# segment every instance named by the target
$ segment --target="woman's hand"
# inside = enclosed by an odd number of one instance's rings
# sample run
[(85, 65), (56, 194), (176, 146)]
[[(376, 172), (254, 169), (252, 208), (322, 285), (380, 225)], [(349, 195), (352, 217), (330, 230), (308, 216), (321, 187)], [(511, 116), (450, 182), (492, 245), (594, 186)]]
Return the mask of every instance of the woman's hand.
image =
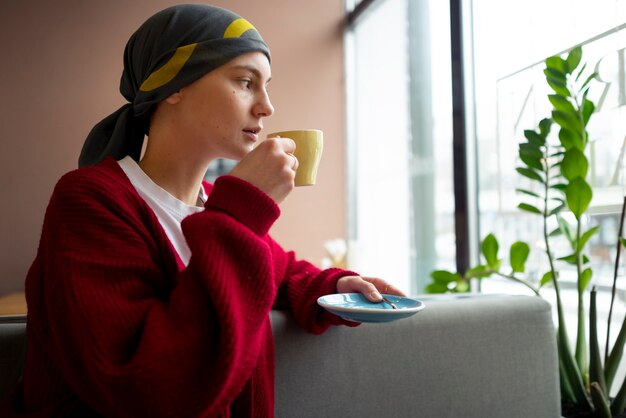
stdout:
[(361, 293), (369, 300), (373, 302), (380, 302), (382, 299), (381, 293), (400, 296), (406, 296), (402, 291), (382, 279), (357, 276), (344, 276), (337, 281), (336, 287), (337, 293)]
[(294, 187), (295, 171), (298, 166), (298, 162), (296, 158), (293, 154), (295, 150), (295, 145), (294, 141), (288, 138), (268, 138), (247, 154), (231, 172), (230, 175), (240, 178), (252, 184), (267, 194), (277, 203), (281, 203)]

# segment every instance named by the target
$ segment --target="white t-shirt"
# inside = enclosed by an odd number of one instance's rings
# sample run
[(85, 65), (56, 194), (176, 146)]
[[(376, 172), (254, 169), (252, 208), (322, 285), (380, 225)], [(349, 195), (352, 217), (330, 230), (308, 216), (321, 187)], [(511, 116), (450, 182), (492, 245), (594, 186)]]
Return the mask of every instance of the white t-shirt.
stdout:
[[(143, 198), (156, 215), (165, 232), (184, 264), (187, 265), (191, 256), (191, 252), (185, 239), (182, 232), (181, 223), (184, 218), (192, 214), (200, 212), (204, 210), (204, 206), (190, 206), (175, 197), (152, 181), (131, 157), (128, 156), (117, 162), (130, 180), (140, 196)], [(206, 202), (207, 194), (202, 186), (199, 191), (199, 201), (203, 203)]]

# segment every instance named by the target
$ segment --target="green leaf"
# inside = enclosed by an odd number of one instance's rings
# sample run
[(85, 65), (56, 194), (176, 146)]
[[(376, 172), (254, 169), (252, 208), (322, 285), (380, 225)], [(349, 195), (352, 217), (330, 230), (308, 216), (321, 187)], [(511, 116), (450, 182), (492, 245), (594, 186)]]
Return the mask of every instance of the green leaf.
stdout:
[(570, 383), (570, 378), (565, 368), (560, 351), (559, 351), (558, 355), (559, 359), (559, 383), (561, 395), (561, 399), (572, 403), (576, 403), (576, 398), (574, 392)]
[(557, 216), (557, 221), (559, 225), (559, 227), (567, 239), (570, 244), (571, 248), (575, 248), (575, 244), (576, 238), (573, 229), (567, 221), (561, 216)]
[(542, 183), (544, 182), (544, 180), (541, 175), (534, 170), (534, 169), (523, 167), (519, 167), (515, 169), (518, 173), (532, 180), (538, 181)]
[(579, 291), (580, 292), (582, 293), (587, 287), (592, 277), (593, 272), (589, 267), (581, 272), (581, 275), (578, 281), (578, 285)]
[(528, 167), (543, 171), (543, 168), (542, 163), (540, 158), (536, 158), (528, 155), (520, 153), (520, 157), (521, 159)]
[(551, 127), (553, 121), (549, 118), (544, 118), (539, 122), (539, 126), (540, 134), (544, 139), (544, 142), (550, 131)]
[(540, 288), (552, 282), (552, 272), (548, 271), (550, 272), (546, 272), (542, 277), (542, 278), (540, 282)]
[(561, 157), (565, 154), (565, 151), (559, 151), (549, 155), (550, 158)]
[(587, 67), (587, 63), (585, 63), (580, 69), (577, 75), (576, 76), (575, 81), (578, 81), (581, 76), (586, 68)]
[(591, 398), (595, 408), (594, 417), (603, 418), (611, 418), (613, 415), (609, 406), (609, 402), (605, 393), (598, 382), (594, 381), (590, 385)]
[(543, 158), (543, 153), (535, 145), (528, 143), (520, 143), (519, 146), (519, 155), (523, 162), (528, 166), (536, 169), (541, 171), (543, 170), (543, 166), (541, 162)]
[(568, 385), (571, 389), (575, 398), (575, 403), (580, 405), (589, 406), (589, 402), (586, 396), (581, 372), (572, 354), (570, 349), (568, 336), (566, 330), (564, 321), (559, 320), (559, 325), (557, 331), (557, 345), (559, 356), (559, 361), (562, 366), (566, 380), (568, 381)]
[(520, 143), (519, 145), (519, 149), (520, 153), (522, 152), (525, 154), (538, 158), (543, 158), (544, 154), (541, 149), (541, 146), (535, 144), (529, 143)]
[(547, 68), (555, 70), (559, 72), (564, 75), (567, 73), (567, 65), (565, 60), (558, 56), (553, 56), (548, 58), (547, 58), (545, 62)]
[(561, 165), (561, 173), (566, 179), (570, 181), (578, 177), (586, 178), (588, 167), (588, 162), (586, 156), (577, 148), (571, 148), (566, 152)]
[[(576, 265), (577, 263), (577, 259), (575, 254), (571, 254), (571, 255), (563, 257), (557, 258), (557, 260), (566, 262), (569, 264)], [(587, 264), (589, 260), (587, 256), (583, 255), (582, 260), (583, 264)]]
[(536, 132), (532, 130), (524, 130), (524, 135), (528, 142), (539, 146), (543, 146), (545, 143), (545, 137), (543, 137)]
[(585, 91), (582, 91), (582, 97), (579, 93), (579, 97), (580, 96), (582, 101), (585, 102), (583, 101), (587, 98), (590, 88), (588, 87), (583, 90)]
[(575, 113), (576, 110), (570, 101), (566, 98), (560, 95), (556, 95), (548, 95), (549, 101), (551, 102), (555, 109), (570, 113)]
[(548, 68), (548, 67), (543, 70), (543, 72), (547, 79), (548, 77), (554, 79), (558, 80), (564, 84), (566, 84), (567, 79), (567, 75), (565, 73), (558, 70), (554, 68)]
[(601, 388), (606, 392), (606, 385), (604, 377), (604, 372), (602, 369), (602, 362), (600, 356), (600, 351), (598, 341), (597, 326), (598, 328), (597, 319), (596, 294), (597, 293), (595, 287), (593, 287), (590, 293), (589, 316), (589, 323), (590, 327), (589, 332), (589, 345), (590, 355), (589, 374), (590, 382), (595, 382), (599, 383)]
[(526, 211), (531, 213), (540, 214), (540, 215), (544, 213), (536, 207), (526, 203), (519, 203), (517, 207), (521, 210)]
[(556, 214), (563, 210), (565, 208), (565, 204), (564, 203), (555, 207), (548, 212), (548, 216), (551, 216)]
[(585, 99), (583, 103), (582, 111), (583, 121), (583, 125), (586, 126), (591, 116), (595, 109), (595, 106), (593, 102), (587, 99)]
[(511, 245), (510, 250), (510, 264), (513, 272), (524, 272), (525, 268), (525, 263), (528, 257), (530, 250), (529, 245), (524, 242), (518, 241)]
[(559, 228), (557, 228), (550, 232), (549, 237), (552, 237), (561, 235), (563, 233), (561, 229)]
[(580, 219), (587, 209), (592, 199), (592, 189), (584, 179), (577, 177), (569, 183), (565, 191), (566, 198), (568, 207), (577, 219)]
[(583, 151), (583, 142), (579, 134), (575, 131), (566, 128), (562, 128), (559, 132), (559, 139), (562, 146), (567, 150), (571, 149), (571, 148), (575, 147)]
[[(589, 377), (591, 384), (592, 399), (596, 410), (596, 416), (604, 416), (611, 417), (608, 400), (608, 391), (603, 368), (598, 340), (597, 323), (596, 293), (595, 286), (590, 293), (589, 318), (590, 327), (589, 350), (590, 355), (589, 372)], [(598, 415), (601, 410), (603, 413)]]
[(524, 194), (538, 198), (540, 198), (542, 197), (538, 194), (534, 192), (528, 190), (516, 188), (516, 192)]
[(448, 289), (446, 285), (439, 283), (431, 283), (424, 288), (425, 292), (430, 294), (434, 294), (447, 293)]
[(571, 254), (571, 255), (558, 258), (556, 260), (563, 261), (569, 264), (576, 265), (577, 261), (576, 255), (575, 254)]
[(619, 365), (621, 361), (624, 349), (626, 345), (626, 317), (625, 317), (621, 327), (620, 331), (606, 362), (605, 369), (605, 375), (606, 379), (607, 387), (611, 387)]
[(449, 271), (443, 270), (438, 270), (431, 272), (430, 276), (434, 281), (434, 282), (447, 285), (448, 283), (456, 281), (462, 279), (458, 273), (453, 273)]
[(546, 80), (549, 86), (558, 94), (562, 96), (568, 97), (572, 95), (570, 92), (567, 88), (564, 82), (559, 79), (553, 77), (547, 76)]
[(578, 46), (576, 47), (570, 51), (566, 60), (566, 66), (567, 70), (566, 72), (571, 74), (578, 66), (581, 60), (582, 56), (582, 47)]
[(594, 72), (589, 76), (588, 77), (582, 85), (580, 89), (581, 92), (593, 79), (595, 79), (598, 75), (598, 73)]
[(566, 189), (567, 185), (568, 184), (554, 184), (549, 187), (552, 189), (558, 190), (560, 191), (564, 191)]
[(497, 255), (499, 247), (498, 241), (493, 234), (489, 234), (482, 242), (481, 247), (482, 253), (485, 258), (487, 265), (495, 270), (499, 270), (500, 264)]
[(621, 237), (620, 236), (620, 241), (623, 247), (624, 246), (626, 249), (626, 239)]
[(574, 132), (580, 132), (581, 128), (581, 124), (577, 112), (567, 112), (559, 110), (552, 110), (552, 116), (556, 123), (563, 128), (565, 128)]
[(582, 251), (587, 242), (593, 235), (599, 231), (600, 227), (598, 226), (594, 226), (585, 232), (580, 238), (578, 244), (578, 251)]
[(616, 396), (615, 396), (611, 405), (611, 413), (615, 416), (624, 412), (626, 407), (626, 378), (624, 381)]

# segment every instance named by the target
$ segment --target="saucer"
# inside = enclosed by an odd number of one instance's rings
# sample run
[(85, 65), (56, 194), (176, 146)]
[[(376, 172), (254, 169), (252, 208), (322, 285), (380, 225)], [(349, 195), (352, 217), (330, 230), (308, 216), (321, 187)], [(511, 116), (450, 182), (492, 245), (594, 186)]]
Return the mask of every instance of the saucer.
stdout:
[(394, 309), (386, 302), (375, 303), (370, 301), (359, 293), (345, 293), (343, 294), (331, 294), (318, 298), (317, 303), (331, 313), (337, 315), (346, 320), (357, 322), (371, 322), (376, 323), (393, 321), (409, 317), (424, 309), (425, 305), (422, 301), (414, 299), (392, 295), (385, 294), (381, 295), (386, 298), (398, 308)]

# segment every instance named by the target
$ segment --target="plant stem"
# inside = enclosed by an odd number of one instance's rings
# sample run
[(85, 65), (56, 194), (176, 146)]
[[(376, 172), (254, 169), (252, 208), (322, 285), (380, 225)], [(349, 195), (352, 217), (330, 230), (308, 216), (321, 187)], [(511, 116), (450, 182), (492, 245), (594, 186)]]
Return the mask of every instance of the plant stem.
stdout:
[(585, 393), (584, 384), (581, 372), (569, 349), (569, 341), (561, 296), (560, 291), (560, 287), (549, 240), (549, 235), (547, 222), (548, 214), (548, 207), (550, 167), (547, 161), (547, 157), (549, 153), (548, 145), (546, 144), (546, 171), (546, 179), (544, 183), (544, 200), (543, 223), (543, 232), (550, 269), (552, 281), (555, 291), (558, 323), (557, 342), (559, 354), (559, 373), (561, 381), (561, 389), (565, 391), (564, 395), (569, 396), (571, 400), (580, 405), (585, 405), (591, 408), (589, 400)]
[(622, 245), (620, 239), (623, 233), (624, 220), (626, 209), (626, 195), (623, 202), (619, 228), (617, 240), (617, 247), (616, 256), (612, 289), (610, 307), (608, 315), (607, 326), (607, 331), (606, 340), (604, 361), (607, 362), (609, 353), (609, 345), (610, 333), (612, 314), (614, 302), (616, 291), (616, 283), (618, 274), (620, 255)]
[(525, 286), (534, 292), (536, 296), (540, 296), (539, 290), (535, 288), (529, 283), (524, 280), (518, 278), (513, 275), (513, 274), (509, 275), (495, 271), (493, 271), (493, 274), (495, 274), (499, 276), (516, 282), (521, 284)]
[(577, 273), (578, 307), (578, 324), (575, 356), (581, 372), (585, 377), (588, 366), (588, 362), (586, 338), (586, 321), (584, 307), (584, 289), (582, 286), (582, 252), (578, 245), (580, 241), (582, 225), (581, 219), (577, 218), (576, 245), (576, 261)]
[[(556, 270), (554, 265), (554, 261), (550, 246), (547, 221), (548, 217), (548, 202), (549, 192), (550, 166), (548, 162), (549, 150), (548, 146), (546, 143), (545, 156), (544, 158), (546, 166), (546, 180), (544, 183), (544, 200), (543, 223), (543, 230), (544, 240), (546, 247), (546, 252), (548, 259), (553, 283), (557, 297), (557, 302), (558, 308), (560, 311), (560, 289), (557, 280)], [(564, 325), (565, 324), (559, 324), (559, 326)]]
[[(597, 300), (597, 293), (596, 288), (594, 285), (590, 292), (589, 315), (590, 332), (589, 335), (589, 355), (589, 379), (591, 383), (597, 383), (601, 391), (606, 397), (608, 399), (610, 398), (605, 376), (605, 372), (602, 364), (598, 339)], [(599, 405), (595, 405), (595, 399), (594, 404), (598, 409)]]

